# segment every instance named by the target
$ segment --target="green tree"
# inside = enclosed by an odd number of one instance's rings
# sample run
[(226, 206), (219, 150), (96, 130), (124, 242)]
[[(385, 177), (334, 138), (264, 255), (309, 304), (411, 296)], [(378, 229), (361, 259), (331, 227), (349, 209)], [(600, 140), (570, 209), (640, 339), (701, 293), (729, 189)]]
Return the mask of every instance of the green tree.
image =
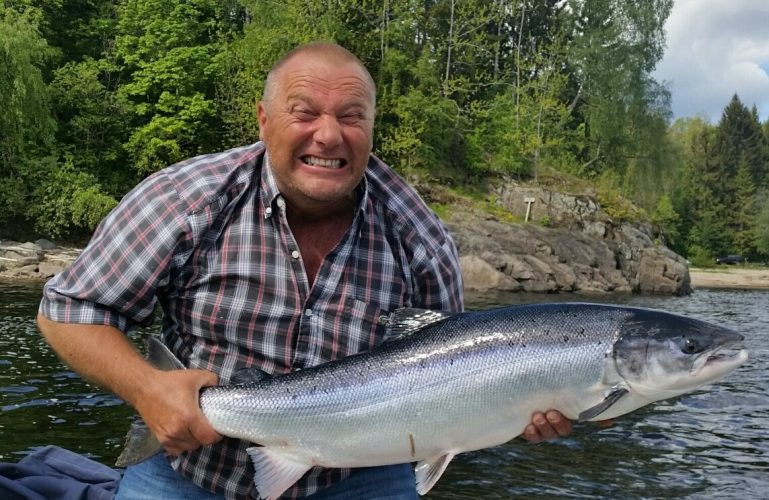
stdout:
[(217, 2), (213, 0), (177, 1), (153, 0), (127, 0), (119, 4), (117, 30), (113, 55), (126, 81), (117, 87), (117, 96), (122, 99), (132, 118), (132, 130), (125, 146), (136, 169), (145, 175), (189, 156), (220, 148), (222, 142), (221, 127), (214, 99), (216, 84), (222, 74), (220, 54), (221, 45), (228, 33), (223, 33), (224, 26)]
[(739, 253), (745, 256), (754, 256), (756, 252), (756, 241), (757, 237), (756, 224), (756, 192), (750, 169), (744, 159), (739, 166), (734, 180), (735, 192), (735, 202), (733, 216), (735, 230), (733, 247)]
[(710, 185), (714, 193), (723, 204), (731, 204), (735, 203), (735, 193), (734, 182), (739, 166), (744, 165), (748, 170), (754, 185), (760, 185), (764, 181), (766, 165), (764, 137), (755, 113), (748, 109), (735, 94), (724, 110), (718, 125), (714, 144), (713, 161), (708, 171), (706, 180)]
[(659, 200), (655, 209), (652, 215), (652, 221), (657, 224), (664, 238), (664, 243), (670, 247), (675, 247), (679, 246), (679, 234), (680, 216), (674, 209), (672, 201), (668, 195), (662, 195)]
[(54, 110), (59, 124), (57, 136), (60, 151), (70, 158), (74, 168), (89, 173), (114, 196), (121, 196), (127, 187), (137, 182), (136, 171), (127, 167), (128, 155), (123, 145), (127, 141), (130, 131), (127, 125), (131, 117), (123, 102), (118, 99), (115, 92), (104, 85), (114, 77), (114, 68), (104, 60), (86, 59), (79, 62), (69, 62), (57, 69), (49, 86)]
[(664, 50), (664, 24), (672, 7), (672, 0), (656, 0), (648, 2), (627, 2), (619, 0), (587, 0), (569, 4), (571, 8), (564, 11), (573, 41), (569, 58), (574, 77), (578, 83), (577, 94), (574, 98), (575, 109), (584, 119), (588, 147), (584, 153), (584, 167), (587, 172), (597, 172), (606, 168), (616, 169), (623, 175), (623, 169), (632, 158), (642, 169), (655, 165), (658, 144), (662, 144), (669, 115), (669, 92), (654, 80), (651, 75)]
[(761, 208), (757, 215), (756, 224), (756, 248), (758, 255), (762, 257), (765, 262), (769, 257), (769, 195), (767, 192), (763, 192), (758, 199), (759, 203), (758, 204)]
[(4, 6), (0, 8), (0, 107), (3, 111), (0, 115), (0, 222), (25, 215), (29, 203), (28, 186), (33, 185), (38, 176), (32, 161), (35, 156), (45, 154), (52, 143), (55, 125), (50, 113), (48, 92), (43, 79), (43, 69), (47, 58), (53, 54), (39, 32), (35, 20), (36, 14), (33, 10), (21, 12)]

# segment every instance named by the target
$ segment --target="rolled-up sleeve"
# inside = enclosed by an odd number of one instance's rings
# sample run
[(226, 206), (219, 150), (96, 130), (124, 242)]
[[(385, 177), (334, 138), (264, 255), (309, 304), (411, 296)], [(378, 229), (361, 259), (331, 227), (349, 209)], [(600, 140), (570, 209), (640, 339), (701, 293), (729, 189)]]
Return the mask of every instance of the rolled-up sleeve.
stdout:
[(157, 301), (156, 291), (168, 283), (170, 263), (174, 256), (189, 244), (190, 235), (186, 214), (174, 185), (164, 173), (160, 172), (146, 179), (130, 192), (101, 223), (95, 232), (91, 241), (69, 268), (54, 277), (45, 286), (39, 311), (50, 320), (67, 323), (110, 325), (125, 331), (135, 325), (147, 325), (152, 322)]

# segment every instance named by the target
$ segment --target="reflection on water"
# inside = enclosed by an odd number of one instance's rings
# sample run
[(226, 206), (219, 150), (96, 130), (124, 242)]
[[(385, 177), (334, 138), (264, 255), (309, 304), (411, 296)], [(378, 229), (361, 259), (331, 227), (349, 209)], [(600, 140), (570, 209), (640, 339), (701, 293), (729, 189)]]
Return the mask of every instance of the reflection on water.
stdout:
[[(544, 295), (514, 294), (479, 294), (468, 296), (468, 309), (479, 309), (514, 303), (565, 301), (608, 302), (663, 309), (720, 323), (745, 334), (750, 361), (719, 384), (674, 400), (658, 403), (621, 417), (613, 427), (603, 428), (593, 424), (577, 424), (571, 437), (533, 445), (518, 439), (499, 447), (457, 456), (427, 498), (465, 499), (472, 498), (667, 498), (676, 497), (699, 498), (769, 498), (769, 330), (769, 292), (699, 290), (687, 297)], [(0, 461), (16, 461), (36, 447), (54, 443), (111, 465), (122, 447), (122, 440), (133, 412), (118, 400), (93, 388), (60, 364), (38, 336), (33, 322), (39, 298), (39, 288), (0, 285), (0, 436)]]
[(36, 331), (34, 319), (40, 298), (40, 288), (0, 284), (0, 436), (0, 461), (16, 461), (34, 449), (49, 444), (55, 444), (107, 463), (112, 463), (122, 447), (124, 433), (133, 411), (113, 396), (105, 394), (85, 382), (59, 362)]

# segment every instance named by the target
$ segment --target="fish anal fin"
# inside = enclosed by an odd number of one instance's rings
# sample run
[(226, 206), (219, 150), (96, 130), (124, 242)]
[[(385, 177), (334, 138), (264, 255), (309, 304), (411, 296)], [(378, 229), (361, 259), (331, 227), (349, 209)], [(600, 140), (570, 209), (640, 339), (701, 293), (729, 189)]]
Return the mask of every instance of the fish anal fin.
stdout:
[(615, 388), (598, 404), (580, 413), (578, 417), (578, 421), (588, 421), (600, 415), (612, 406), (630, 391), (623, 388)]
[(447, 453), (432, 461), (420, 461), (415, 468), (417, 491), (420, 495), (424, 495), (435, 485), (442, 475), (448, 465), (455, 455), (454, 453)]
[(247, 447), (248, 453), (254, 465), (255, 471), (254, 481), (261, 499), (272, 500), (276, 499), (304, 475), (312, 466), (304, 462), (298, 461), (275, 450), (265, 447)]

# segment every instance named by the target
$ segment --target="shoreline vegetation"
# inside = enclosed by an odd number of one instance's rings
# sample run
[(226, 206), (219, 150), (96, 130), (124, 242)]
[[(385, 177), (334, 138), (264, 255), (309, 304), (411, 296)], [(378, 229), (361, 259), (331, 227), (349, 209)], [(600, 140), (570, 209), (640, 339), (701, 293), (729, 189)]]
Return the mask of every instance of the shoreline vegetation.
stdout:
[(690, 268), (690, 277), (692, 288), (712, 288), (735, 289), (765, 289), (769, 290), (769, 268), (718, 267), (720, 268)]

